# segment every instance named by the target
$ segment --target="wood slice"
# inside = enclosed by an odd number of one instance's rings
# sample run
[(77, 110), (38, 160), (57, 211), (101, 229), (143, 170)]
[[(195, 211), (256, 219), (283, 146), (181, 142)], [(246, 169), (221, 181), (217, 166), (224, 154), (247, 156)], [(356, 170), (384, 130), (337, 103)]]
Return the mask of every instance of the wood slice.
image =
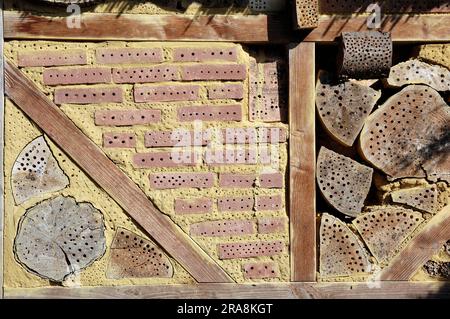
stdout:
[(398, 190), (391, 193), (391, 197), (393, 202), (403, 204), (428, 212), (432, 213), (436, 212), (437, 208), (438, 200), (438, 193), (436, 188), (433, 184), (433, 186), (422, 187), (418, 187), (407, 189)]
[(33, 2), (42, 2), (47, 3), (64, 5), (75, 4), (81, 4), (79, 5), (88, 4), (92, 4), (96, 2), (102, 2), (105, 0), (33, 0)]

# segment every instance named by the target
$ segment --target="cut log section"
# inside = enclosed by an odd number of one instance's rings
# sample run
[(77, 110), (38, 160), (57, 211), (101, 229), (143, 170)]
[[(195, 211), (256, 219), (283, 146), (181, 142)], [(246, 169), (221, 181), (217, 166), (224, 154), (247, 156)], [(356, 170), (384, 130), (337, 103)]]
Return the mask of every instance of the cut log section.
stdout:
[(89, 203), (78, 203), (72, 198), (59, 196), (45, 201), (27, 210), (20, 221), (18, 232), (14, 244), (14, 249), (17, 260), (29, 270), (41, 277), (57, 282), (62, 282), (67, 276), (87, 267), (104, 254), (106, 247), (104, 233), (104, 224), (103, 215)]
[(35, 0), (32, 2), (41, 2), (51, 4), (62, 5), (77, 4), (81, 5), (88, 4), (92, 4), (98, 2), (102, 2), (105, 0)]
[(320, 274), (323, 276), (328, 276), (332, 277), (345, 276), (356, 274), (370, 273), (372, 269), (368, 254), (362, 243), (354, 233), (349, 229), (347, 225), (335, 217), (331, 215), (324, 213), (321, 218), (320, 235)]
[(410, 84), (425, 84), (438, 91), (450, 91), (450, 70), (441, 66), (429, 64), (416, 59), (395, 65), (391, 69), (390, 75), (387, 80), (387, 84), (392, 87), (401, 87)]
[(380, 263), (384, 263), (388, 261), (393, 257), (403, 241), (412, 233), (423, 220), (421, 213), (400, 207), (372, 207), (370, 212), (358, 216), (353, 222), (354, 225), (369, 248), (373, 255)]
[(328, 202), (332, 206), (342, 213), (355, 218), (361, 211), (370, 188), (373, 174), (373, 169), (363, 165), (349, 158), (334, 152), (324, 147), (321, 147), (317, 161), (317, 179), (319, 187), (324, 197)]
[(19, 205), (31, 198), (37, 196), (52, 192), (59, 191), (69, 185), (69, 180), (57, 163), (43, 136), (40, 136), (28, 144), (22, 151), (17, 158), (13, 166), (12, 173), (12, 189), (15, 202)]
[(389, 179), (396, 179), (406, 177), (427, 177), (434, 182), (438, 179), (450, 181), (450, 109), (440, 95), (432, 88), (421, 85), (411, 85), (390, 98), (367, 119), (362, 131), (360, 139), (360, 145), (362, 156), (373, 165), (388, 175)]
[(316, 104), (321, 121), (323, 125), (331, 136), (341, 143), (347, 146), (352, 146), (363, 126), (365, 120), (370, 114), (376, 102), (381, 97), (381, 92), (364, 85), (353, 82), (339, 82), (330, 74), (323, 71), (319, 73), (319, 80), (316, 87)]
[(367, 31), (363, 32), (342, 32), (342, 40), (338, 57), (338, 73), (342, 76), (358, 79), (374, 79), (385, 78), (389, 76), (389, 72), (392, 65), (392, 55), (393, 49), (391, 36), (389, 32)]
[(173, 275), (173, 267), (169, 259), (160, 248), (150, 241), (128, 230), (119, 227), (115, 235), (111, 248), (110, 258), (107, 270), (107, 277), (112, 279), (129, 278), (147, 278), (152, 277), (171, 278)]
[(433, 184), (433, 186), (423, 187), (419, 187), (408, 189), (404, 189), (392, 192), (391, 197), (393, 202), (407, 205), (427, 212), (432, 213), (436, 212), (437, 208), (438, 201), (438, 193), (436, 188)]

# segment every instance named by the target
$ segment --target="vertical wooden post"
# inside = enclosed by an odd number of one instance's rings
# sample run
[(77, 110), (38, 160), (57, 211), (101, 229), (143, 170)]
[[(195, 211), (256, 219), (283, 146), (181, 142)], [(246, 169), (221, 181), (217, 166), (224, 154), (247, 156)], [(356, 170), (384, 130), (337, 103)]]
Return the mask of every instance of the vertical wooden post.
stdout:
[(290, 209), (291, 255), (291, 281), (316, 281), (316, 239), (315, 184), (315, 43), (301, 43), (289, 48), (289, 114), (290, 136), (289, 148), (290, 156), (289, 164), (290, 170), (289, 177)]
[(3, 50), (4, 52), (3, 40), (4, 42), (3, 33), (3, 0), (0, 0), (0, 96), (0, 162), (1, 163), (0, 186), (1, 193), (0, 200), (0, 282), (1, 286), (0, 291), (0, 299), (4, 298), (3, 297), (3, 291), (4, 287), (3, 280), (3, 256), (4, 216), (4, 160), (3, 156), (4, 148), (4, 104), (5, 100), (4, 93), (4, 70), (3, 65), (4, 57)]

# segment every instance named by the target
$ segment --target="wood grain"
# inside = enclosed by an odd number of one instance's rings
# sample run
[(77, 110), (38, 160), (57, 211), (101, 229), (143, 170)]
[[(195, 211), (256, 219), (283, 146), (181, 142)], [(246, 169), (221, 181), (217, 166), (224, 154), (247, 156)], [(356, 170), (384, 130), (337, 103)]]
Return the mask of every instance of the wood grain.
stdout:
[(246, 43), (284, 43), (288, 42), (291, 31), (289, 20), (282, 17), (262, 15), (234, 16), (230, 15), (196, 16), (168, 15), (124, 14), (119, 15), (104, 13), (100, 14), (92, 13), (82, 13), (81, 28), (68, 28), (64, 17), (50, 17), (12, 12), (5, 12), (5, 39), (53, 39), (76, 40), (123, 40), (168, 41), (172, 40), (183, 41), (230, 41)]
[(1, 283), (0, 292), (0, 299), (4, 298), (3, 297), (3, 289), (4, 285), (3, 278), (3, 265), (4, 263), (3, 254), (4, 218), (4, 172), (3, 173), (4, 165), (4, 103), (4, 69), (3, 64), (4, 60), (3, 53), (4, 46), (3, 33), (3, 2), (4, 1), (0, 0), (0, 52), (2, 53), (0, 56), (0, 162), (2, 167), (0, 177), (0, 188), (2, 191), (0, 198), (0, 285)]
[(387, 281), (403, 281), (410, 280), (417, 271), (435, 254), (441, 249), (446, 241), (450, 239), (450, 205), (448, 205), (433, 217), (431, 219), (425, 226), (392, 261), (389, 266), (384, 269), (381, 274), (380, 279)]
[(316, 275), (316, 228), (315, 205), (315, 74), (315, 43), (301, 43), (289, 50), (289, 123), (290, 127), (289, 160), (289, 176), (290, 186), (289, 191), (290, 199), (289, 203), (291, 240), (291, 265), (292, 281), (315, 281)]
[(25, 113), (64, 151), (106, 192), (160, 245), (192, 275), (198, 282), (232, 282), (228, 275), (179, 228), (172, 223), (170, 219), (159, 211), (134, 182), (126, 175), (87, 137), (81, 131), (59, 108), (42, 93), (38, 87), (10, 62), (6, 60), (5, 67), (5, 88), (7, 96)]

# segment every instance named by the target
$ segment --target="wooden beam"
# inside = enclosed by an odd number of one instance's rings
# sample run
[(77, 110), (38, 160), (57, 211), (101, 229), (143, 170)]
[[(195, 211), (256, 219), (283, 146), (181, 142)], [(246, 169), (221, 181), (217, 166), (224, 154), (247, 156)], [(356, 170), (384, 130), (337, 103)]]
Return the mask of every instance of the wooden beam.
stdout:
[(10, 62), (6, 60), (5, 67), (5, 87), (7, 96), (26, 114), (64, 151), (107, 193), (160, 245), (194, 277), (198, 282), (232, 282), (228, 275), (220, 268), (216, 262), (203, 251), (178, 227), (166, 216), (159, 211), (136, 184), (115, 165), (60, 109), (42, 93), (40, 89)]
[(0, 0), (0, 53), (1, 51), (0, 60), (0, 163), (1, 167), (0, 180), (0, 188), (1, 192), (0, 201), (0, 285), (1, 283), (0, 292), (0, 299), (4, 298), (3, 297), (3, 289), (4, 285), (3, 276), (3, 270), (4, 258), (3, 254), (4, 220), (4, 155), (4, 101), (5, 103), (4, 94), (4, 69), (3, 62), (4, 64), (3, 52), (4, 48), (3, 31), (3, 0)]
[(5, 288), (5, 298), (14, 299), (22, 298), (61, 299), (79, 298), (84, 299), (129, 299), (133, 298), (146, 299), (241, 299), (309, 299), (313, 298), (322, 299), (366, 299), (370, 298), (383, 299), (406, 298), (410, 299), (425, 298), (443, 298), (450, 299), (450, 283), (446, 282), (381, 282), (370, 285), (366, 283), (297, 283), (275, 284), (217, 284), (130, 286), (69, 288), (61, 287), (29, 288)]
[(66, 17), (51, 17), (20, 13), (21, 12), (5, 12), (5, 39), (53, 39), (76, 40), (116, 40), (169, 41), (173, 40), (182, 41), (229, 41), (247, 43), (287, 43), (291, 32), (290, 20), (283, 17), (260, 15), (237, 16), (229, 15), (197, 16), (132, 14), (84, 13), (81, 17), (81, 28), (67, 28)]
[(417, 271), (441, 249), (446, 241), (450, 239), (450, 205), (447, 205), (428, 222), (424, 227), (408, 244), (381, 273), (380, 280), (400, 281), (405, 280), (410, 280)]
[[(387, 31), (391, 32), (393, 42), (439, 42), (450, 41), (450, 15), (383, 15), (381, 22), (381, 31)], [(342, 16), (328, 16), (322, 15), (319, 19), (319, 26), (305, 36), (304, 41), (313, 42), (335, 42), (342, 32), (354, 31), (367, 31), (367, 16), (363, 16), (359, 15), (355, 16), (346, 15)]]
[(290, 128), (289, 157), (290, 205), (291, 257), (291, 265), (292, 281), (315, 281), (316, 273), (316, 224), (315, 201), (315, 43), (301, 43), (289, 50), (289, 122)]

